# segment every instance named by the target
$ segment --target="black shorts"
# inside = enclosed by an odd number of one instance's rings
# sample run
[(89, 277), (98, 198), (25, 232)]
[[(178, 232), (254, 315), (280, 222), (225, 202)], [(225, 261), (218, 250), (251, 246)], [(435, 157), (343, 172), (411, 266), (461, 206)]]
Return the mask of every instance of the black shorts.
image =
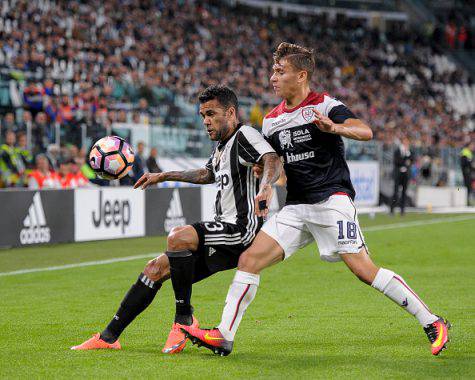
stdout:
[(198, 222), (191, 225), (197, 232), (199, 239), (199, 243), (197, 251), (193, 252), (193, 256), (195, 259), (194, 282), (197, 282), (217, 272), (226, 270), (236, 268), (238, 263), (239, 257), (250, 244), (244, 246), (240, 241), (247, 231), (243, 227), (233, 224), (222, 222), (211, 221), (209, 222)]

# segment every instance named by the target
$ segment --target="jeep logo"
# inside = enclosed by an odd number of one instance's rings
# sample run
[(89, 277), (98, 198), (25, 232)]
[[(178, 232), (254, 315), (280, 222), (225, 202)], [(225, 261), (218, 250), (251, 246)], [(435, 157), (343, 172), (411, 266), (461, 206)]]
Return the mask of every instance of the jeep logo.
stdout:
[(121, 226), (122, 234), (126, 233), (125, 232), (125, 228), (129, 226), (130, 220), (130, 205), (128, 200), (116, 200), (112, 201), (106, 200), (103, 204), (103, 194), (101, 190), (99, 193), (99, 200), (98, 209), (92, 212), (92, 216), (93, 222), (95, 227), (99, 227), (103, 222), (106, 228), (112, 225), (116, 226)]
[(227, 188), (230, 183), (230, 176), (228, 173), (224, 172), (218, 172), (216, 175), (216, 186), (221, 190)]

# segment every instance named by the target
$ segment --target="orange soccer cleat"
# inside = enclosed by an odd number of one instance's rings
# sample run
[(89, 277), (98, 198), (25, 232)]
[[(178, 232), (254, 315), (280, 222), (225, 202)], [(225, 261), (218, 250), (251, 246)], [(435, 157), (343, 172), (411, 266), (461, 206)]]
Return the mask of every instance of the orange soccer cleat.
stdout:
[(172, 328), (170, 332), (162, 352), (166, 354), (173, 354), (180, 353), (184, 349), (186, 345), (187, 339), (181, 329), (185, 327), (194, 327), (198, 328), (199, 324), (198, 320), (193, 316), (192, 325), (188, 326), (177, 323), (173, 323)]
[(446, 345), (449, 340), (448, 331), (452, 325), (448, 321), (443, 318), (439, 318), (439, 319), (423, 329), (428, 337), (431, 344), (431, 351), (433, 355), (437, 355), (446, 348)]
[(199, 346), (203, 346), (211, 350), (216, 354), (221, 356), (225, 356), (229, 355), (232, 351), (233, 347), (233, 341), (229, 341), (225, 339), (221, 333), (218, 328), (210, 329), (202, 329), (196, 328), (192, 326), (182, 326), (182, 330), (185, 334), (187, 338), (191, 340), (193, 344), (197, 344)]
[(93, 336), (93, 337), (89, 339), (80, 345), (71, 347), (71, 350), (84, 350), (107, 349), (113, 349), (120, 350), (121, 346), (119, 340), (117, 340), (113, 343), (111, 344), (106, 342), (100, 338), (100, 334), (98, 333), (94, 335)]

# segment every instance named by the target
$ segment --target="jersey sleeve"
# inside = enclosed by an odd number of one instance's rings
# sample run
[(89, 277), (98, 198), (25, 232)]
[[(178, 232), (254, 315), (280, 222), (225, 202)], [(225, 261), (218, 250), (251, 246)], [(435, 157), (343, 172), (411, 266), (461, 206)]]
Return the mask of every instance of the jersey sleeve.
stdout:
[(244, 126), (238, 133), (237, 137), (238, 141), (238, 155), (244, 162), (252, 164), (258, 163), (264, 154), (269, 153), (275, 153), (274, 149), (270, 145), (260, 133), (252, 127)]
[(343, 123), (346, 119), (353, 118), (357, 118), (351, 110), (344, 104), (338, 100), (325, 95), (324, 102), (325, 106), (324, 111), (324, 115), (328, 117), (335, 123)]

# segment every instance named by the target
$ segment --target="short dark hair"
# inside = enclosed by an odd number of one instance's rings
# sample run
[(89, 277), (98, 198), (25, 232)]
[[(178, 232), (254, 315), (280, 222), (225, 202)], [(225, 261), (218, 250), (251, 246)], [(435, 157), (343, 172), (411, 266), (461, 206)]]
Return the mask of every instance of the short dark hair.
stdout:
[(273, 55), (274, 62), (278, 64), (281, 59), (287, 59), (291, 65), (300, 70), (306, 71), (308, 74), (309, 81), (315, 69), (315, 59), (313, 50), (298, 45), (285, 42), (279, 43), (279, 45)]
[(229, 109), (230, 107), (234, 107), (236, 111), (236, 114), (238, 114), (238, 108), (239, 106), (237, 97), (234, 91), (228, 87), (223, 85), (213, 85), (206, 88), (199, 96), (199, 101), (201, 104), (215, 99), (226, 109)]

